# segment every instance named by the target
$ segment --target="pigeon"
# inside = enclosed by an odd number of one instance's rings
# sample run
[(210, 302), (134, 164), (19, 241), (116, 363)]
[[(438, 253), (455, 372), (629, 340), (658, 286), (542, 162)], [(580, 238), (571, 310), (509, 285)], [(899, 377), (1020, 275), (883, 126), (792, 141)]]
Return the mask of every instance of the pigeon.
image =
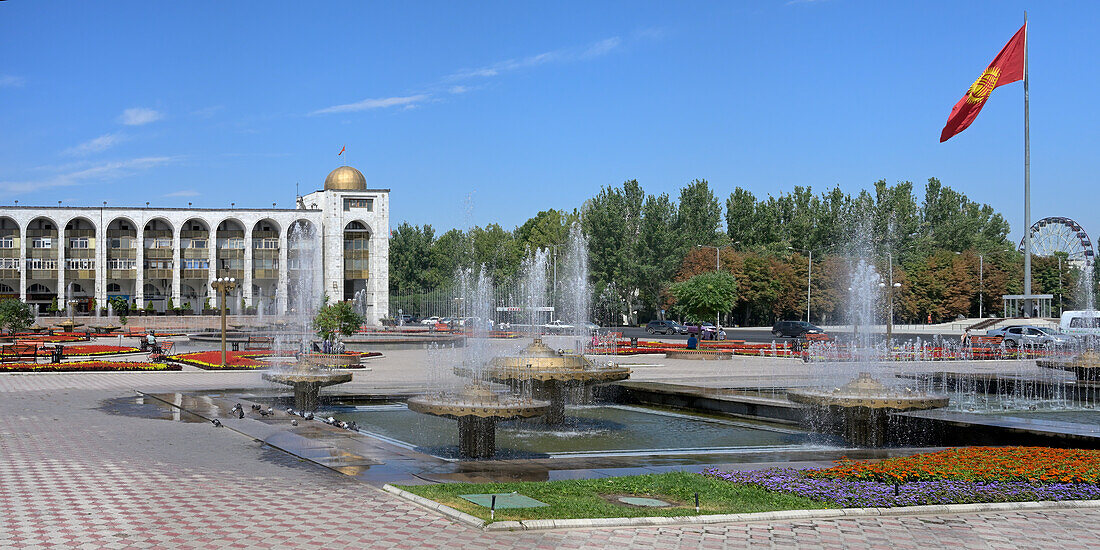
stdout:
[(260, 411), (259, 409), (259, 414), (263, 417), (267, 417), (270, 413), (267, 411), (261, 409)]
[(213, 426), (217, 427), (221, 427), (223, 425), (222, 424), (219, 419), (213, 419), (212, 422)]
[(289, 414), (294, 414), (294, 410), (291, 408), (287, 408), (286, 411)]
[(299, 424), (297, 419), (293, 419), (291, 422), (292, 426), (298, 426), (298, 424)]
[(274, 409), (271, 407), (270, 406), (267, 410), (267, 413), (273, 415), (274, 413)]
[(357, 424), (353, 421), (350, 425), (349, 429), (353, 431), (359, 431), (359, 428)]
[(245, 412), (244, 414), (243, 409), (238, 409), (238, 417), (239, 419), (243, 419), (245, 416)]
[(314, 418), (314, 414), (311, 412), (307, 412), (304, 417), (305, 417), (306, 420), (311, 420)]
[(333, 424), (335, 423), (335, 419), (331, 416), (327, 418), (326, 421), (329, 424)]

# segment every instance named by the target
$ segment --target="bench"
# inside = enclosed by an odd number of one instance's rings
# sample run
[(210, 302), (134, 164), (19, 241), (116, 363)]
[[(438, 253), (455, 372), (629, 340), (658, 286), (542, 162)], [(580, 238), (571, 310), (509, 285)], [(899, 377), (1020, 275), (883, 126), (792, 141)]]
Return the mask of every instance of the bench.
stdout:
[(18, 361), (29, 358), (37, 364), (38, 350), (39, 346), (36, 344), (29, 344), (18, 343), (14, 344), (8, 344), (0, 345), (0, 363), (11, 361)]
[(253, 336), (249, 336), (244, 350), (262, 350), (264, 351), (271, 350), (274, 342), (274, 337)]
[(166, 341), (164, 342), (155, 344), (150, 354), (150, 360), (154, 362), (164, 362), (167, 358), (175, 343), (171, 341)]
[(1000, 347), (1003, 342), (1003, 336), (970, 336), (969, 341), (971, 347)]

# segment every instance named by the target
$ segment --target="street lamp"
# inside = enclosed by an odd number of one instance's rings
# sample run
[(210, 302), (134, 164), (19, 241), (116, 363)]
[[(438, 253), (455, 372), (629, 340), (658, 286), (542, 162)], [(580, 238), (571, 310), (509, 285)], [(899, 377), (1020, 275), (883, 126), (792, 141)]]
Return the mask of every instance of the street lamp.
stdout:
[(812, 267), (812, 249), (804, 249), (788, 246), (787, 249), (801, 251), (808, 253), (808, 263), (807, 286), (806, 322), (810, 323), (810, 311), (811, 289)]
[(236, 288), (237, 284), (235, 278), (229, 277), (222, 277), (214, 280), (210, 285), (216, 290), (221, 301), (221, 366), (226, 368), (226, 317), (227, 309), (226, 296), (227, 292)]
[[(716, 252), (716, 272), (720, 271), (720, 247), (708, 245), (695, 245), (699, 248), (713, 248)], [(716, 313), (716, 322), (715, 326), (716, 336), (717, 339), (717, 333), (720, 328), (720, 313)], [(702, 334), (700, 331), (700, 337)]]
[[(887, 289), (888, 298), (888, 315), (886, 327), (886, 337), (888, 349), (892, 342), (892, 332), (893, 310), (893, 297), (894, 289), (902, 287), (901, 283), (892, 283), (888, 285), (885, 283), (880, 282), (878, 287)], [(892, 272), (891, 274), (891, 281), (892, 279)]]

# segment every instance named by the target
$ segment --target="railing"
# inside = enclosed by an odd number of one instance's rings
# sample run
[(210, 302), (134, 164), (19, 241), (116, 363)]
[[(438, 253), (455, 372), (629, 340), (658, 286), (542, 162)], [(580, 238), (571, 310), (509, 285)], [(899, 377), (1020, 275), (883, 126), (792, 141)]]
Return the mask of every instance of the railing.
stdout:
[(209, 269), (183, 269), (181, 272), (181, 279), (206, 281), (209, 276)]
[(136, 279), (136, 268), (131, 269), (107, 269), (107, 278), (114, 280), (114, 279), (129, 280)]
[(253, 279), (277, 279), (278, 277), (279, 270), (275, 269), (253, 269)]
[(344, 270), (344, 279), (369, 279), (369, 270)]
[(151, 259), (169, 259), (173, 258), (173, 249), (169, 248), (146, 248), (144, 252), (144, 257)]
[(71, 269), (66, 269), (65, 272), (66, 279), (70, 280), (77, 279), (82, 279), (92, 280), (96, 279), (95, 270)]
[(219, 269), (215, 272), (217, 277), (230, 277), (238, 279), (243, 279), (243, 269)]
[(204, 248), (200, 249), (194, 248), (186, 248), (182, 250), (182, 257), (188, 259), (209, 259), (209, 249)]
[(144, 279), (173, 279), (173, 271), (170, 269), (144, 269)]

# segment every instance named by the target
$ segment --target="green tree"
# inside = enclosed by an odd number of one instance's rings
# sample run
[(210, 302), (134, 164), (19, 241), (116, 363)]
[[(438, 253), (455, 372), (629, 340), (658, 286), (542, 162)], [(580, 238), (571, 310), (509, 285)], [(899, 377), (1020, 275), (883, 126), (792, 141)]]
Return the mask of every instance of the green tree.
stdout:
[(312, 325), (319, 337), (326, 340), (333, 338), (338, 334), (348, 337), (358, 331), (363, 322), (363, 317), (357, 313), (349, 302), (340, 302), (335, 304), (325, 304), (318, 312), (312, 321)]
[(696, 245), (710, 245), (718, 242), (718, 230), (722, 215), (721, 207), (718, 200), (710, 189), (707, 181), (696, 179), (681, 189), (676, 226), (677, 231), (684, 246), (688, 247)]
[(0, 325), (4, 326), (12, 333), (20, 332), (24, 330), (32, 324), (34, 320), (30, 306), (17, 299), (10, 298), (0, 301)]
[(713, 271), (697, 275), (687, 280), (672, 284), (669, 288), (671, 294), (676, 300), (676, 308), (689, 318), (698, 321), (709, 319), (731, 310), (737, 298), (737, 282), (733, 275), (722, 271)]
[(432, 265), (431, 249), (434, 238), (434, 230), (430, 225), (416, 226), (403, 222), (392, 232), (390, 240), (389, 262), (390, 292), (394, 294), (409, 294), (422, 291), (432, 286), (429, 276)]
[(656, 196), (648, 195), (643, 206), (641, 223), (635, 256), (638, 261), (638, 282), (640, 296), (643, 306), (653, 313), (662, 308), (661, 297), (662, 292), (672, 279), (681, 261), (680, 247), (681, 241), (674, 227), (677, 209), (676, 204), (672, 202), (667, 194)]
[(124, 325), (127, 324), (127, 317), (130, 311), (130, 302), (125, 298), (117, 296), (108, 299), (108, 303), (113, 311), (115, 315), (117, 315), (120, 323)]

